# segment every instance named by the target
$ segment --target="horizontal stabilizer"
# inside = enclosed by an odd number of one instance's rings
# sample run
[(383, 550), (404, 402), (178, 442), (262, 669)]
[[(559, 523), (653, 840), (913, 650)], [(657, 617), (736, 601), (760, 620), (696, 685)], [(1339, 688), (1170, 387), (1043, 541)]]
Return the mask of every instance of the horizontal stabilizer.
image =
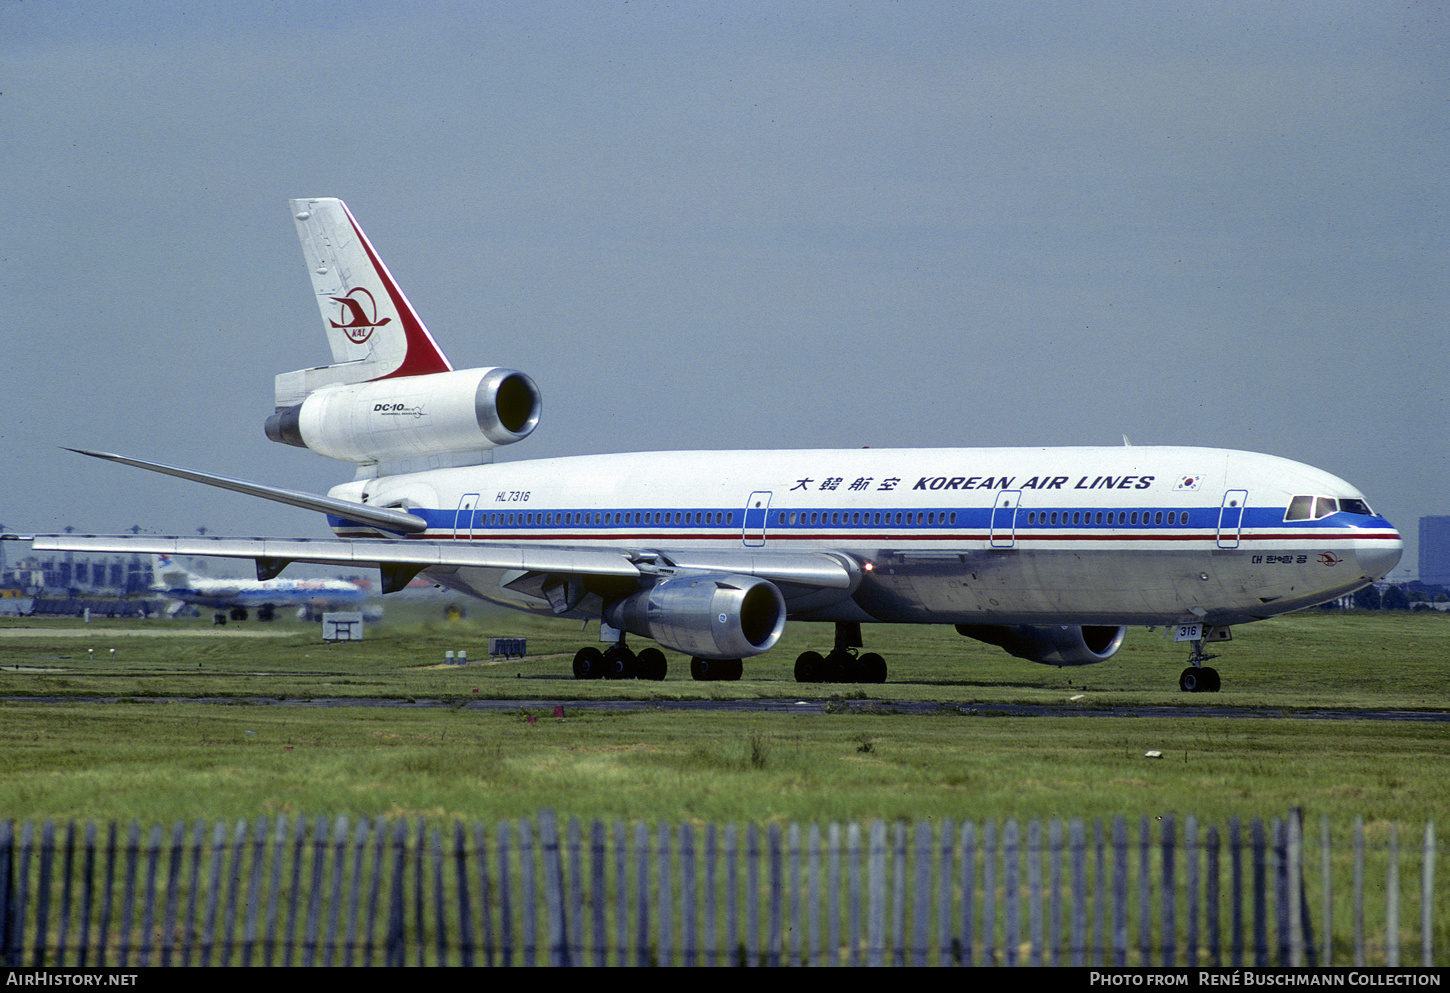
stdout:
[(376, 507), (300, 491), (251, 482), (113, 454), (79, 449), (66, 449), (76, 453), (152, 471), (305, 509), (346, 518), (351, 521), (405, 534), (422, 533), (427, 527), (427, 522), (421, 517), (401, 510)]

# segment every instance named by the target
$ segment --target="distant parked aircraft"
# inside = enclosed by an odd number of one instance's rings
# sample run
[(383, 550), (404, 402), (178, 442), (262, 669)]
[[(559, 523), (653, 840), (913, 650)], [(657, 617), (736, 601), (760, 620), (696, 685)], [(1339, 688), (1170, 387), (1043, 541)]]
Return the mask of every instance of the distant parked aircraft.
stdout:
[(255, 610), (259, 621), (271, 621), (279, 608), (300, 608), (310, 616), (329, 611), (359, 609), (371, 594), (355, 583), (335, 579), (303, 580), (272, 579), (268, 580), (214, 579), (195, 576), (164, 553), (154, 556), (154, 573), (158, 581), (152, 589), (181, 605), (209, 608), (217, 612), (217, 620), (246, 620), (250, 610)]

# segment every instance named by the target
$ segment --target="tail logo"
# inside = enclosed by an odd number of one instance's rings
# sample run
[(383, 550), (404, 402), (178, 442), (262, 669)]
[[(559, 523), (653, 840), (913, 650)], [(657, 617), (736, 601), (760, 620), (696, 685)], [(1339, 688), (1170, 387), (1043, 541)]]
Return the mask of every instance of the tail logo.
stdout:
[(389, 316), (378, 319), (376, 301), (370, 292), (364, 287), (356, 287), (345, 296), (331, 298), (342, 308), (339, 315), (345, 320), (341, 323), (335, 320), (329, 321), (333, 328), (342, 329), (350, 340), (358, 344), (366, 343), (374, 328), (385, 326), (392, 320)]

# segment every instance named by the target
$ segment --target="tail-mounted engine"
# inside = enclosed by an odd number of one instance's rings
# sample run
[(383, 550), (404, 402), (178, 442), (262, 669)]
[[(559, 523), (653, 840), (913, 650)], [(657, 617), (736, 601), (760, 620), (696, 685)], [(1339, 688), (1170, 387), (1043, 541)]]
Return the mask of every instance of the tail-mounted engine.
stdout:
[(1111, 658), (1121, 646), (1126, 634), (1126, 627), (1062, 625), (1058, 626), (996, 625), (957, 624), (956, 629), (959, 634), (1000, 647), (1013, 656), (1040, 663), (1061, 666), (1075, 666), (1099, 663)]
[(357, 384), (324, 386), (308, 394), (299, 404), (279, 408), (266, 422), (266, 434), (271, 440), (308, 449), (331, 458), (379, 467), (382, 472), (481, 464), (491, 461), (491, 449), (523, 440), (536, 428), (541, 412), (541, 396), (534, 382), (526, 375), (511, 369), (487, 368), (381, 379)]
[(695, 657), (711, 659), (737, 659), (763, 654), (776, 644), (785, 628), (786, 608), (782, 593), (771, 582), (759, 578), (727, 574), (695, 574), (665, 578), (650, 588), (607, 605), (602, 616), (609, 625), (648, 638), (665, 646)]

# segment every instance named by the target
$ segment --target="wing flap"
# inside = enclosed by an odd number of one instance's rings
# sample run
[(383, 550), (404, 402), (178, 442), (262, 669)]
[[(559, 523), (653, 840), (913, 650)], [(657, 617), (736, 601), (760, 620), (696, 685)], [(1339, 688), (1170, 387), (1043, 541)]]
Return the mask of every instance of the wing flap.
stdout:
[(823, 589), (841, 591), (845, 596), (853, 593), (860, 584), (863, 573), (860, 564), (849, 556), (831, 552), (759, 554), (745, 551), (712, 552), (708, 551), (671, 551), (655, 553), (658, 568), (662, 567), (677, 572), (733, 573), (752, 576), (774, 582)]

